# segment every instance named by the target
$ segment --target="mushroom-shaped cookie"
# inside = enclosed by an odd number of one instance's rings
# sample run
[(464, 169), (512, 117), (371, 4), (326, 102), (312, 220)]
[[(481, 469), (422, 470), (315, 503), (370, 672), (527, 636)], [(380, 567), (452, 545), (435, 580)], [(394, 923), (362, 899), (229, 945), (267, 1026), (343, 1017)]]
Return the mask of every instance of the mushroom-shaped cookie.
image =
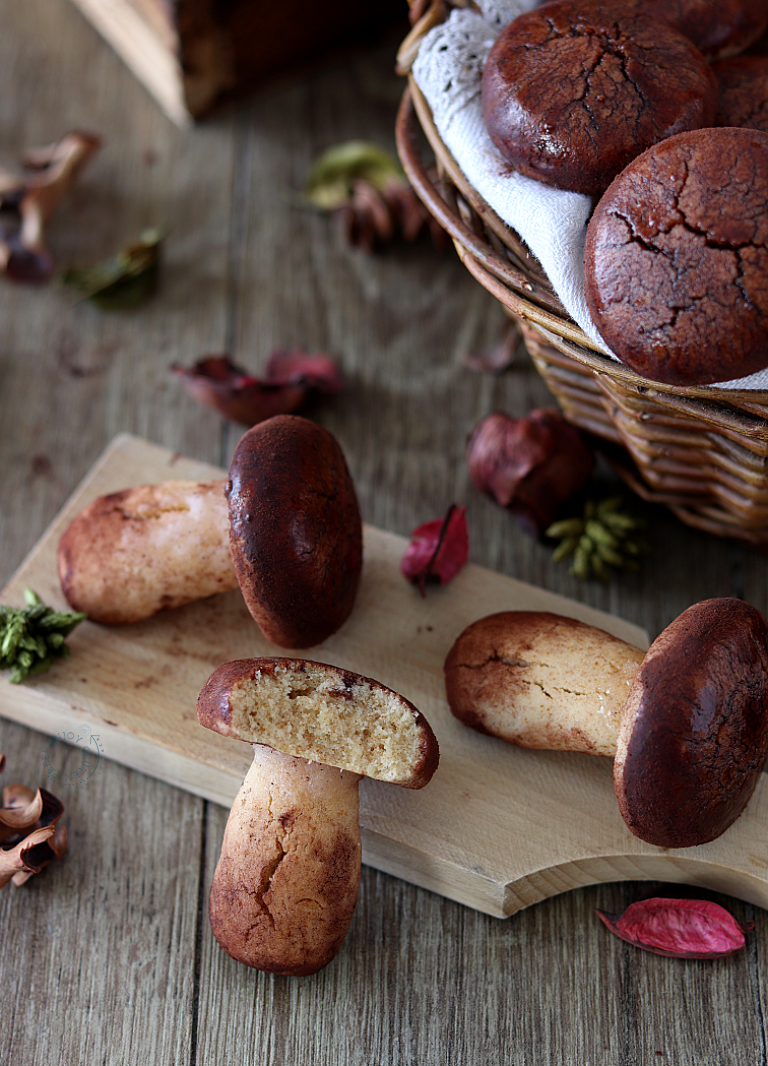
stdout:
[(338, 441), (325, 429), (303, 418), (285, 415), (260, 423), (243, 436), (235, 451), (227, 482), (170, 482), (133, 488), (96, 499), (73, 520), (60, 539), (58, 556), (60, 580), (68, 602), (97, 622), (114, 625), (141, 621), (164, 609), (240, 586), (249, 609), (267, 639), (283, 647), (308, 647), (319, 643), (341, 626), (352, 610), (362, 568), (362, 527), (355, 489)]
[(312, 974), (331, 962), (342, 945), (356, 905), (361, 863), (361, 844), (358, 817), (358, 784), (362, 775), (414, 789), (426, 785), (438, 765), (438, 744), (428, 722), (408, 700), (372, 680), (336, 667), (305, 660), (264, 658), (228, 662), (215, 671), (200, 693), (197, 706), (198, 719), (207, 729), (253, 743), (254, 760), (231, 810), (210, 895), (209, 914), (214, 935), (224, 950), (237, 960), (260, 970), (292, 975)]
[(768, 754), (768, 624), (761, 613), (739, 599), (721, 598), (702, 601), (687, 609), (662, 632), (646, 654), (603, 631), (569, 618), (542, 612), (507, 612), (480, 619), (459, 635), (444, 664), (448, 701), (454, 715), (471, 727), (522, 746), (614, 755), (614, 787), (622, 816), (633, 834), (652, 844), (676, 848), (693, 846), (715, 839), (733, 823), (748, 803)]

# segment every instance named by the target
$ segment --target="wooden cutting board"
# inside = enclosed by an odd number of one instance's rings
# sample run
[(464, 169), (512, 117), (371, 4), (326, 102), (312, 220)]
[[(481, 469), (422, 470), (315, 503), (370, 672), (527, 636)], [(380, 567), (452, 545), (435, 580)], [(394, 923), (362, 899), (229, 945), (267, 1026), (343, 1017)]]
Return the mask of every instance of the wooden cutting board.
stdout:
[[(634, 625), (551, 593), (470, 564), (448, 587), (432, 589), (424, 600), (399, 573), (406, 539), (366, 526), (363, 581), (353, 615), (342, 630), (308, 655), (375, 678), (411, 699), (428, 717), (440, 742), (441, 763), (431, 783), (419, 793), (368, 780), (361, 783), (363, 862), (487, 913), (503, 917), (553, 894), (592, 883), (629, 879), (660, 879), (704, 886), (768, 907), (768, 782), (764, 774), (745, 814), (718, 840), (702, 847), (673, 851), (652, 847), (630, 835), (619, 815), (612, 788), (610, 760), (590, 756), (522, 750), (472, 732), (452, 718), (443, 695), (442, 661), (464, 626), (487, 613), (512, 608), (551, 610), (595, 624), (639, 646), (647, 646), (647, 635)], [(205, 600), (132, 627), (108, 628), (84, 622), (69, 639), (73, 655), (46, 674), (15, 687), (0, 675), (0, 715), (74, 743), (91, 743), (80, 772), (93, 773), (100, 758), (112, 759), (229, 807), (250, 762), (250, 747), (200, 728), (195, 716), (196, 695), (212, 671), (227, 659), (284, 653), (265, 642), (236, 591)], [(69, 520), (94, 497), (134, 485), (175, 478), (212, 479), (223, 472), (123, 434), (111, 444), (0, 595), (2, 603), (22, 604), (24, 586), (31, 586), (50, 604), (64, 606), (54, 563), (58, 539)]]

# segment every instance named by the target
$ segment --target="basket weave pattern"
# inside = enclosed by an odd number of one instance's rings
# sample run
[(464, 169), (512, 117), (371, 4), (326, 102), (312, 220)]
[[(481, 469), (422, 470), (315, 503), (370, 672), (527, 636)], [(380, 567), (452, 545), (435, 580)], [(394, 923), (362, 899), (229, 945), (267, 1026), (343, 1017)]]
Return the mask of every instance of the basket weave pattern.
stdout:
[[(396, 135), (399, 155), (410, 181), (425, 205), (451, 236), (465, 267), (522, 325), (526, 344), (537, 368), (567, 418), (590, 434), (624, 448), (618, 467), (623, 477), (643, 498), (667, 505), (683, 522), (716, 534), (738, 538), (768, 548), (768, 392), (668, 386), (645, 379), (601, 353), (566, 313), (541, 268), (514, 231), (507, 226), (470, 185), (436, 131), (428, 104), (411, 77), (398, 114)], [(440, 4), (436, 2), (409, 36), (400, 53), (400, 69), (409, 69), (421, 38), (440, 16)], [(441, 180), (439, 192), (429, 179), (418, 141), (420, 129), (425, 134), (436, 159)]]

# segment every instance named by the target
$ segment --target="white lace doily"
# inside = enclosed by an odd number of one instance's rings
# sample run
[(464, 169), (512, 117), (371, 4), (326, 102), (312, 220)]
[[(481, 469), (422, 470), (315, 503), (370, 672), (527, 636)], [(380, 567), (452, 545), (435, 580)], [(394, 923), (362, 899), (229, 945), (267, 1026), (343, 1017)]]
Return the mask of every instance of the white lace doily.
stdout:
[[(533, 7), (535, 0), (478, 0), (482, 14), (468, 9), (455, 9), (447, 20), (425, 35), (412, 71), (417, 83), (430, 106), (438, 133), (470, 183), (498, 215), (517, 232), (541, 264), (566, 310), (601, 351), (616, 358), (599, 336), (588, 310), (585, 297), (582, 264), (586, 225), (594, 203), (589, 196), (557, 189), (512, 171), (492, 142), (482, 121), (481, 78), (488, 52), (500, 30), (517, 15)], [(745, 378), (719, 383), (719, 388), (768, 389), (768, 369)]]

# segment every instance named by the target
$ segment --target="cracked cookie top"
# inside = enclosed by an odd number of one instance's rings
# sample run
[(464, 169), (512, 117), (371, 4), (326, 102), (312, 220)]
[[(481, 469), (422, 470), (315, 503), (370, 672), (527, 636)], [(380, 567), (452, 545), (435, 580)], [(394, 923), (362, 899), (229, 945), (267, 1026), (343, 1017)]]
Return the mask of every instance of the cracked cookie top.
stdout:
[(598, 195), (633, 158), (658, 141), (681, 132), (713, 124), (717, 94), (716, 80), (705, 60), (689, 40), (667, 26), (641, 13), (626, 13), (624, 4), (562, 0), (519, 16), (500, 34), (488, 56), (482, 83), (483, 114), (490, 137), (507, 161), (518, 171), (560, 188)]
[(716, 126), (734, 126), (759, 130), (768, 133), (768, 56), (758, 55), (732, 57), (716, 64), (712, 68), (719, 85), (718, 109), (715, 122)]
[[(622, 0), (625, 12), (638, 11), (663, 21), (688, 38), (708, 60), (712, 61), (734, 55), (742, 51), (759, 38), (768, 26), (768, 0)], [(551, 0), (541, 0), (537, 8)]]
[(584, 260), (585, 287), (588, 306), (598, 331), (616, 355), (640, 375), (663, 383), (686, 386), (736, 380), (768, 366), (768, 133), (728, 127), (683, 133), (649, 149), (616, 178), (599, 203), (588, 226)]

